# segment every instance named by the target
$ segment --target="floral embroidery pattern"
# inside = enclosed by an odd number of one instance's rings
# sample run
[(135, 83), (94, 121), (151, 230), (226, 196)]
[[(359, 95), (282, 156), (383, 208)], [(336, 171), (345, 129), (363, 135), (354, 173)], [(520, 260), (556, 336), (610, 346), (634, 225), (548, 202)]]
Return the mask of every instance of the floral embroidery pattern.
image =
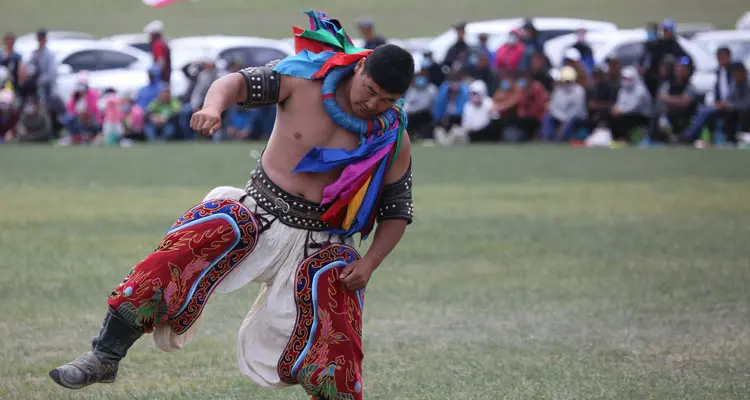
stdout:
[(298, 383), (312, 396), (323, 399), (344, 400), (358, 400), (362, 398), (361, 391), (362, 341), (361, 337), (362, 323), (361, 294), (346, 290), (338, 277), (338, 268), (325, 268), (334, 261), (343, 261), (348, 264), (360, 258), (355, 249), (345, 245), (333, 244), (310, 256), (302, 262), (297, 273), (296, 288), (295, 294), (298, 308), (298, 316), (294, 331), (279, 361), (278, 368), (279, 375), (283, 381), (292, 384)]
[(258, 234), (257, 224), (251, 212), (241, 203), (231, 200), (210, 200), (193, 207), (174, 224), (166, 236), (151, 254), (137, 265), (110, 295), (108, 302), (111, 307), (117, 310), (127, 321), (149, 333), (156, 324), (170, 324), (175, 333), (180, 334), (187, 330), (197, 319), (214, 288), (229, 273), (254, 249)]

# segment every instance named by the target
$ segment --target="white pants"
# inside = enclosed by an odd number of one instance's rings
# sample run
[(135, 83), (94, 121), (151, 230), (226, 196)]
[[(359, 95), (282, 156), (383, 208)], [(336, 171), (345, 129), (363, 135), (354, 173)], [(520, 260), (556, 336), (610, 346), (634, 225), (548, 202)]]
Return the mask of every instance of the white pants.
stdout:
[[(304, 259), (306, 242), (309, 234), (312, 241), (319, 242), (329, 241), (330, 234), (325, 232), (313, 232), (285, 225), (278, 221), (274, 221), (269, 229), (260, 234), (254, 249), (236, 268), (217, 285), (215, 292), (226, 293), (236, 290), (251, 282), (261, 282), (262, 286), (258, 297), (246, 316), (239, 330), (237, 349), (238, 364), (241, 372), (262, 387), (277, 388), (290, 386), (280, 380), (277, 370), (278, 361), (290, 338), (297, 318), (297, 309), (294, 290), (297, 268)], [(180, 349), (194, 337), (201, 323), (202, 316), (182, 335), (176, 335), (168, 325), (156, 326), (154, 330), (154, 341), (160, 349), (171, 352)], [(238, 200), (246, 193), (242, 189), (230, 187), (216, 187), (203, 200), (226, 199)], [(255, 211), (255, 200), (248, 195), (243, 202), (251, 211)], [(354, 241), (336, 236), (332, 240), (352, 246)]]

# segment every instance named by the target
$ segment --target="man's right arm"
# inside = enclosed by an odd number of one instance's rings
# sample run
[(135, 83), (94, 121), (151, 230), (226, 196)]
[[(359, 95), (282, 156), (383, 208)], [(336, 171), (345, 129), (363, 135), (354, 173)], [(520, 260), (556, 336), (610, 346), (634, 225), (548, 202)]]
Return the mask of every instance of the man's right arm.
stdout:
[(213, 110), (221, 113), (235, 103), (244, 108), (258, 108), (276, 104), (287, 99), (291, 95), (293, 78), (284, 76), (273, 70), (275, 61), (262, 67), (254, 67), (246, 68), (236, 73), (227, 74), (214, 82), (207, 92), (203, 108)]

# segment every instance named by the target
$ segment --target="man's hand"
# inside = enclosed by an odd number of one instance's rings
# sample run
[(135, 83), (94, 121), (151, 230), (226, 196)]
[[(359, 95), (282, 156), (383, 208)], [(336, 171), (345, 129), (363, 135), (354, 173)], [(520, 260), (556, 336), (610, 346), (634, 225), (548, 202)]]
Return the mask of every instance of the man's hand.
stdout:
[(192, 114), (190, 125), (192, 129), (205, 135), (212, 135), (221, 128), (222, 121), (221, 120), (221, 112), (208, 108), (204, 108)]
[(356, 261), (355, 261), (343, 268), (340, 274), (340, 279), (347, 289), (351, 291), (357, 291), (366, 287), (372, 273), (377, 266), (374, 265), (365, 259), (361, 259)]
[(715, 104), (715, 108), (718, 110), (723, 110), (728, 108), (728, 103), (724, 101), (721, 101)]
[(611, 115), (614, 117), (619, 117), (621, 113), (620, 109), (616, 107), (613, 107), (611, 111)]

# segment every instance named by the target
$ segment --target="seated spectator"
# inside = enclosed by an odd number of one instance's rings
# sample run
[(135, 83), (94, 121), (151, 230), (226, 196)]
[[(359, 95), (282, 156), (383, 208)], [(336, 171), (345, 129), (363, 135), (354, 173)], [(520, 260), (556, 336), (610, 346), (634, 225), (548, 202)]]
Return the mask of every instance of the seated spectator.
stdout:
[(169, 88), (167, 87), (162, 87), (157, 98), (150, 103), (147, 110), (147, 120), (144, 128), (146, 137), (148, 141), (152, 142), (158, 139), (171, 140), (175, 138), (177, 131), (179, 114), (182, 108), (182, 104), (176, 99), (172, 99)]
[(15, 97), (12, 89), (4, 88), (0, 92), (0, 143), (8, 142), (14, 139), (16, 135), (16, 127), (19, 118), (19, 114), (15, 104)]
[(620, 61), (617, 57), (613, 56), (609, 56), (605, 58), (605, 60), (608, 80), (611, 82), (621, 82), (621, 71), (622, 67)]
[(509, 77), (501, 82), (500, 87), (493, 97), (493, 103), (490, 115), (491, 121), (488, 127), (481, 131), (471, 135), (471, 142), (484, 141), (509, 141), (516, 142), (529, 140), (534, 137), (546, 110), (546, 106), (548, 99), (548, 93), (540, 83), (529, 78), (529, 74), (522, 74), (517, 80)]
[(102, 128), (103, 141), (108, 146), (114, 146), (119, 144), (125, 133), (124, 122), (126, 116), (122, 106), (125, 99), (121, 99), (114, 90), (107, 92), (103, 95), (104, 105)]
[(698, 114), (693, 124), (689, 129), (685, 131), (681, 137), (682, 141), (692, 141), (696, 139), (700, 133), (698, 126), (702, 126), (711, 120), (722, 121), (723, 131), (729, 143), (736, 144), (738, 127), (742, 127), (743, 129), (750, 130), (750, 85), (748, 82), (748, 76), (746, 68), (743, 63), (738, 62), (731, 65), (732, 81), (728, 95), (726, 100), (717, 102), (709, 113), (703, 108)]
[(265, 107), (251, 109), (250, 117), (251, 116), (249, 124), (250, 127), (249, 132), (249, 140), (261, 140), (270, 136), (274, 126), (276, 115), (276, 106), (267, 106)]
[(443, 65), (434, 61), (432, 53), (430, 50), (425, 50), (423, 54), (423, 60), (421, 64), (421, 71), (427, 71), (427, 76), (430, 82), (438, 88), (445, 80), (445, 74), (443, 70)]
[(146, 110), (139, 106), (134, 98), (127, 97), (123, 99), (122, 109), (124, 116), (124, 137), (131, 140), (136, 140), (145, 141), (145, 126)]
[(531, 57), (531, 62), (530, 77), (534, 80), (542, 84), (542, 85), (549, 94), (554, 88), (554, 79), (550, 75), (546, 64), (547, 60), (545, 56), (541, 53), (534, 53)]
[[(717, 105), (727, 102), (730, 94), (733, 81), (733, 74), (731, 68), (731, 51), (726, 47), (722, 47), (717, 50), (716, 54), (719, 67), (716, 73), (717, 80), (712, 93), (707, 96), (713, 100), (713, 104), (702, 105), (698, 107), (697, 114), (692, 124), (681, 136), (681, 140), (693, 142), (697, 138), (709, 122), (715, 122), (716, 119), (711, 117), (717, 110)], [(710, 130), (715, 131), (715, 127), (712, 126)]]
[(490, 61), (490, 56), (488, 52), (480, 51), (472, 54), (470, 62), (471, 67), (469, 73), (473, 79), (483, 81), (486, 87), (488, 96), (491, 96), (496, 89), (498, 84), (497, 77), (497, 73), (491, 68)]
[(495, 59), (494, 68), (499, 71), (500, 75), (504, 76), (509, 72), (513, 72), (517, 71), (519, 64), (524, 56), (525, 50), (525, 45), (521, 40), (521, 32), (519, 29), (515, 29), (509, 33), (507, 41), (495, 52)]
[(560, 81), (555, 88), (551, 95), (547, 113), (542, 121), (541, 132), (541, 139), (545, 141), (559, 141), (571, 139), (578, 130), (584, 126), (587, 117), (586, 96), (585, 89), (576, 82), (577, 76), (576, 70), (570, 66), (564, 66), (560, 74)]
[(467, 84), (463, 82), (461, 74), (454, 72), (449, 77), (449, 79), (440, 86), (433, 110), (433, 115), (435, 120), (440, 127), (446, 131), (450, 130), (454, 126), (460, 125), (464, 106), (468, 99), (468, 88)]
[(80, 76), (73, 93), (66, 105), (66, 113), (64, 118), (64, 126), (70, 137), (70, 144), (74, 144), (87, 143), (91, 141), (101, 132), (102, 114), (98, 104), (99, 100), (99, 94), (96, 90), (89, 88), (87, 76), (84, 72)]
[[(17, 137), (20, 142), (47, 142), (51, 140), (54, 134), (53, 125), (50, 117), (38, 99), (32, 97), (26, 101), (24, 108), (22, 111), (17, 129)], [(69, 136), (64, 139), (61, 144), (69, 143), (70, 138)]]
[(492, 140), (495, 133), (487, 129), (490, 125), (491, 119), (490, 114), (492, 109), (493, 103), (492, 99), (488, 96), (486, 84), (480, 80), (475, 80), (469, 87), (469, 100), (463, 110), (461, 122), (461, 129), (452, 139), (456, 141), (460, 141), (464, 142), (469, 141), (473, 142), (488, 139)]
[(523, 76), (516, 80), (516, 86), (520, 96), (515, 115), (511, 114), (501, 120), (504, 128), (513, 127), (519, 128), (524, 135), (521, 140), (526, 141), (531, 140), (540, 126), (547, 109), (547, 105), (549, 98), (549, 93), (541, 83), (531, 79), (526, 76)]
[(160, 79), (160, 70), (158, 66), (154, 66), (148, 70), (149, 84), (139, 90), (136, 99), (136, 103), (144, 110), (148, 109), (150, 103), (157, 98), (162, 88), (167, 87)]
[(638, 128), (647, 128), (649, 123), (652, 111), (652, 100), (649, 92), (635, 68), (631, 66), (623, 69), (619, 92), (617, 94), (616, 102), (611, 110), (609, 123), (614, 141), (631, 141), (633, 131)]
[(673, 138), (674, 132), (683, 132), (690, 124), (691, 119), (695, 113), (697, 107), (696, 90), (690, 82), (692, 72), (689, 59), (682, 57), (675, 66), (674, 80), (665, 82), (661, 86), (658, 93), (658, 119), (651, 122), (658, 125), (651, 128), (652, 140), (661, 141), (667, 138)]
[(426, 139), (433, 139), (433, 131), (434, 127), (432, 110), (435, 104), (438, 88), (429, 81), (429, 70), (422, 69), (419, 73), (416, 74), (411, 86), (404, 95), (404, 110), (407, 114), (409, 127), (408, 132), (410, 136)]
[(592, 130), (601, 124), (606, 122), (609, 117), (609, 114), (617, 99), (618, 91), (618, 82), (609, 80), (605, 68), (597, 66), (594, 69), (592, 76), (592, 86), (588, 89), (587, 98), (587, 103), (589, 115), (589, 122), (588, 127)]
[(230, 140), (245, 140), (250, 136), (251, 113), (252, 110), (241, 108), (236, 105), (232, 105), (227, 111), (227, 126), (226, 131), (227, 135)]

